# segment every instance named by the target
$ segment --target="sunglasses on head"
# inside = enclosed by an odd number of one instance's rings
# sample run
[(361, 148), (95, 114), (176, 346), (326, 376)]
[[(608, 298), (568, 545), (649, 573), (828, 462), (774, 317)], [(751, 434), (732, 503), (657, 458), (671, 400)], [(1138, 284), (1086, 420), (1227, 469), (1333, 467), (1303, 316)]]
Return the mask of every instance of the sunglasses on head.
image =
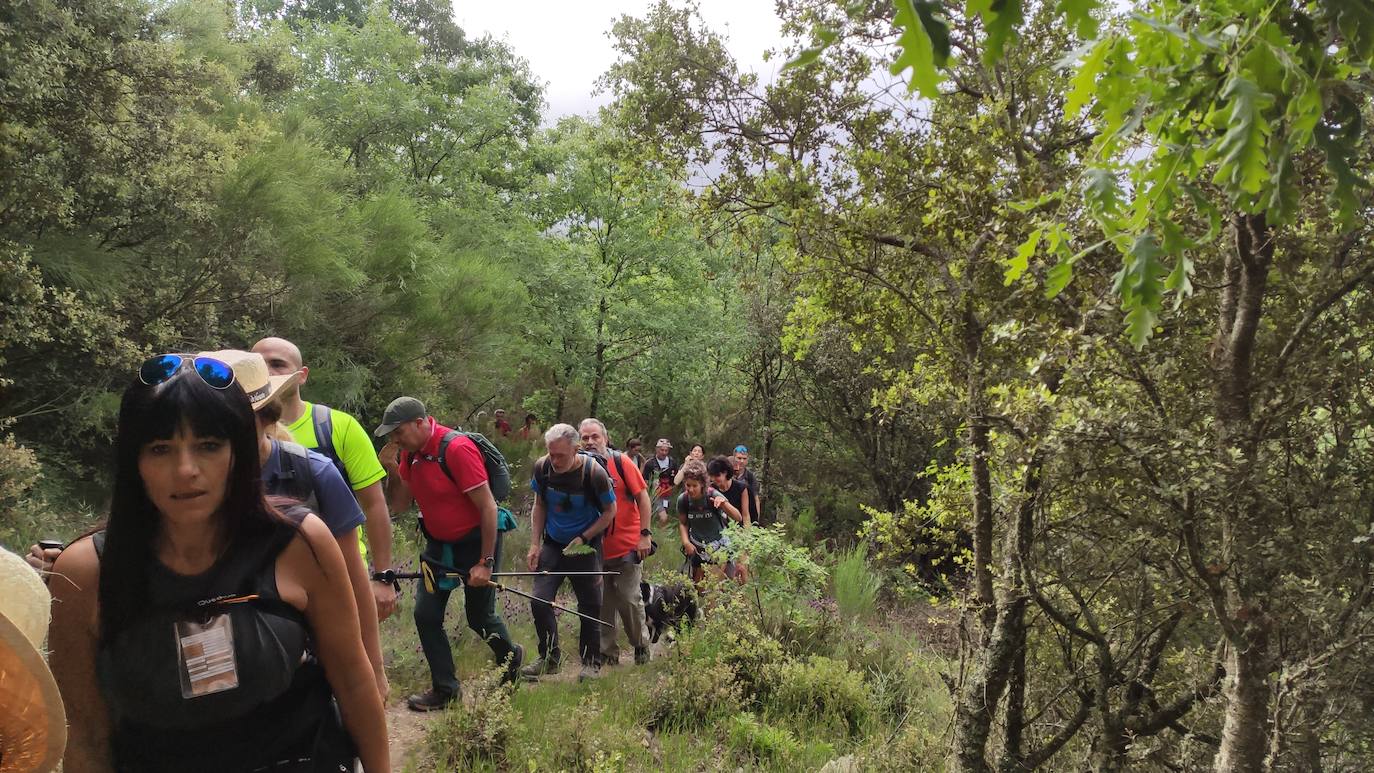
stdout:
[(155, 386), (171, 379), (189, 364), (205, 383), (216, 389), (223, 390), (234, 384), (235, 376), (231, 367), (226, 363), (215, 358), (185, 354), (164, 354), (147, 359), (139, 368), (139, 379), (146, 385)]

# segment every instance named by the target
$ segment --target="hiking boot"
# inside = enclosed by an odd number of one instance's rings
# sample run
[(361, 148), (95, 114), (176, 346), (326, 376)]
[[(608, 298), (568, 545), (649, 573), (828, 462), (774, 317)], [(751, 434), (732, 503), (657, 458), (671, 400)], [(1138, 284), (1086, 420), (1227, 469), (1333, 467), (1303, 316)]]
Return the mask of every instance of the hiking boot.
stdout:
[(461, 690), (451, 693), (432, 688), (425, 692), (412, 695), (407, 698), (407, 704), (410, 709), (419, 712), (427, 712), (441, 710), (460, 697)]
[(588, 663), (582, 665), (578, 678), (579, 683), (599, 678), (600, 674), (600, 670), (599, 665)]
[(520, 676), (524, 658), (524, 648), (518, 644), (512, 643), (512, 648), (505, 661), (505, 666), (501, 680), (501, 684), (511, 684), (517, 681)]
[(647, 647), (635, 647), (634, 661), (636, 665), (644, 665), (651, 661), (651, 650)]
[(519, 669), (519, 673), (525, 678), (536, 682), (540, 676), (556, 674), (560, 671), (560, 664), (558, 659), (546, 657), (540, 657), (534, 662)]

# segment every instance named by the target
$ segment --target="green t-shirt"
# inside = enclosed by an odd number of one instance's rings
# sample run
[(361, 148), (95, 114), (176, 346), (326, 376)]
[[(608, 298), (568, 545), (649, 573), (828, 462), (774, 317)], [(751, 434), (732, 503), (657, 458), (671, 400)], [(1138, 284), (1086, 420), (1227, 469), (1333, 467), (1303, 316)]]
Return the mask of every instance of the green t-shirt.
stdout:
[[(332, 444), (335, 452), (347, 471), (352, 490), (359, 490), (379, 481), (386, 476), (367, 433), (354, 417), (337, 409), (330, 408), (330, 421), (332, 425)], [(312, 418), (312, 404), (306, 402), (301, 416), (287, 427), (296, 443), (311, 449), (317, 449), (319, 444), (315, 434)]]

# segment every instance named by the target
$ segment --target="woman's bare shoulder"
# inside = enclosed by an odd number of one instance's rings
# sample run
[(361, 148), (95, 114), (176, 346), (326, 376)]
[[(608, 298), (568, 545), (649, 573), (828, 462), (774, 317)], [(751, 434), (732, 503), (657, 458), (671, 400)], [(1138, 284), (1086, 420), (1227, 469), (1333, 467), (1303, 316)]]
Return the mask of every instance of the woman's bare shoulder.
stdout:
[(95, 538), (88, 534), (67, 546), (52, 565), (52, 578), (49, 582), (54, 593), (58, 592), (58, 579), (65, 579), (65, 584), (70, 584), (83, 589), (95, 589), (95, 583), (100, 577), (100, 557), (95, 550)]
[(49, 581), (49, 587), (55, 597), (63, 598), (94, 591), (98, 585), (100, 561), (95, 545), (93, 536), (87, 535), (70, 544), (63, 550), (54, 563)]

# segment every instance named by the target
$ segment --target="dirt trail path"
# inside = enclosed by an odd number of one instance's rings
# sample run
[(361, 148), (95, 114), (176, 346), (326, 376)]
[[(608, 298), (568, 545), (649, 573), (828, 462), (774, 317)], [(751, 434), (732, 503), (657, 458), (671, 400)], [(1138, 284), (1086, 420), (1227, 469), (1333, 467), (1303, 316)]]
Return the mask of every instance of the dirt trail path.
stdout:
[(425, 729), (428, 720), (434, 718), (438, 714), (426, 714), (412, 711), (407, 708), (404, 697), (393, 701), (387, 708), (387, 720), (390, 757), (392, 770), (396, 772), (419, 770), (419, 761), (424, 758), (423, 750), (425, 738)]

